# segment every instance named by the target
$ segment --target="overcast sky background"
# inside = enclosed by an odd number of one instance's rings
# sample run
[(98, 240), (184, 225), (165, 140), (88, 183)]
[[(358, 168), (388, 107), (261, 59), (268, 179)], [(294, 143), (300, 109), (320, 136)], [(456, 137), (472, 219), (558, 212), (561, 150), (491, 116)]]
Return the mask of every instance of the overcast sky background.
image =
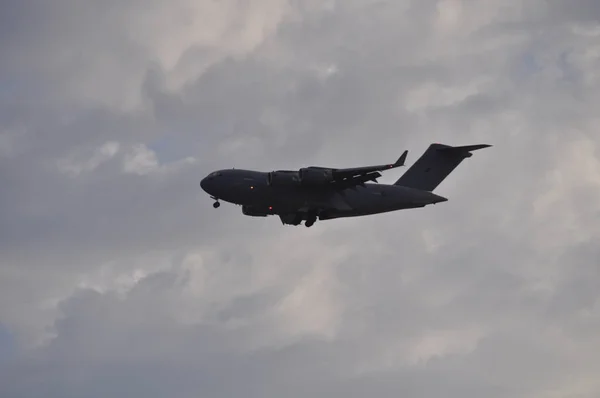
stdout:
[[(600, 3), (596, 0), (370, 0), (219, 0), (0, 0), (0, 397), (204, 397), (330, 397), (597, 398), (600, 394), (600, 35)], [(392, 161), (408, 148), (408, 166), (432, 143), (494, 145), (464, 162), (436, 191), (450, 201), (426, 208), (364, 218), (318, 222), (313, 228), (282, 226), (279, 220), (243, 217), (239, 207), (225, 204), (216, 211), (197, 183), (212, 170), (233, 167), (266, 170), (307, 166), (352, 167)], [(405, 169), (387, 172), (381, 182), (393, 182)]]

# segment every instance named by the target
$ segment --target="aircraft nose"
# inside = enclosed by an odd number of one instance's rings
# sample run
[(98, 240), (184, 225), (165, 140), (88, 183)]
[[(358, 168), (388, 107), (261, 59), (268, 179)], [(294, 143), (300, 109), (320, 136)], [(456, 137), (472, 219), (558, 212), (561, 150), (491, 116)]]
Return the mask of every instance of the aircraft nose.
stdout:
[(205, 192), (210, 193), (208, 192), (209, 186), (209, 179), (207, 176), (200, 181), (200, 186)]
[(207, 193), (214, 196), (218, 196), (219, 187), (217, 181), (221, 173), (217, 171), (212, 173), (208, 175), (200, 181), (200, 187)]

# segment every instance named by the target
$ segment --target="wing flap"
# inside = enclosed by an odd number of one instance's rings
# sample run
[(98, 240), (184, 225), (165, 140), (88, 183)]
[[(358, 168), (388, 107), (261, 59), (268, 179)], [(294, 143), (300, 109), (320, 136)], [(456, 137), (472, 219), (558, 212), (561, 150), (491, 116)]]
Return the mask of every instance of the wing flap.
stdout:
[(348, 188), (359, 185), (362, 185), (370, 181), (376, 182), (377, 178), (381, 177), (381, 174), (378, 172), (374, 172), (370, 173), (356, 176), (350, 177), (346, 179), (334, 182), (334, 184), (337, 188), (342, 189)]

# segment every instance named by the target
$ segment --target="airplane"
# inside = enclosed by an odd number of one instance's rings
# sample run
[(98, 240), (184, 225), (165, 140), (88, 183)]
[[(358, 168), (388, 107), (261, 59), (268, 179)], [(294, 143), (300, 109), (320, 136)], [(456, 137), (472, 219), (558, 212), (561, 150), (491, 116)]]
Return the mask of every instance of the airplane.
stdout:
[(214, 201), (213, 208), (219, 208), (220, 200), (241, 206), (243, 215), (258, 217), (278, 215), (283, 225), (300, 225), (303, 220), (306, 227), (311, 227), (317, 220), (330, 220), (339, 218), (364, 216), (406, 209), (421, 208), (431, 204), (446, 202), (447, 198), (432, 193), (439, 185), (463, 160), (472, 156), (471, 152), (492, 146), (486, 144), (462, 146), (451, 146), (433, 142), (415, 163), (393, 184), (379, 184), (376, 179), (382, 176), (380, 172), (404, 166), (408, 151), (404, 151), (397, 161), (391, 164), (349, 168), (331, 168), (315, 166), (305, 167), (298, 170), (278, 170), (267, 172), (238, 169), (226, 169), (214, 171), (200, 181), (200, 186)]

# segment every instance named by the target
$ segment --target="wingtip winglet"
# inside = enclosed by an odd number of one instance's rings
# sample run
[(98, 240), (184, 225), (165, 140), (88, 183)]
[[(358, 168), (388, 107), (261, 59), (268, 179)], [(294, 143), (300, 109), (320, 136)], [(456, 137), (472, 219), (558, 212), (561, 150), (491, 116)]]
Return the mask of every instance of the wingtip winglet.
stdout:
[(398, 160), (397, 159), (396, 163), (393, 165), (398, 167), (400, 166), (404, 166), (407, 157), (408, 151), (409, 150), (405, 150)]

